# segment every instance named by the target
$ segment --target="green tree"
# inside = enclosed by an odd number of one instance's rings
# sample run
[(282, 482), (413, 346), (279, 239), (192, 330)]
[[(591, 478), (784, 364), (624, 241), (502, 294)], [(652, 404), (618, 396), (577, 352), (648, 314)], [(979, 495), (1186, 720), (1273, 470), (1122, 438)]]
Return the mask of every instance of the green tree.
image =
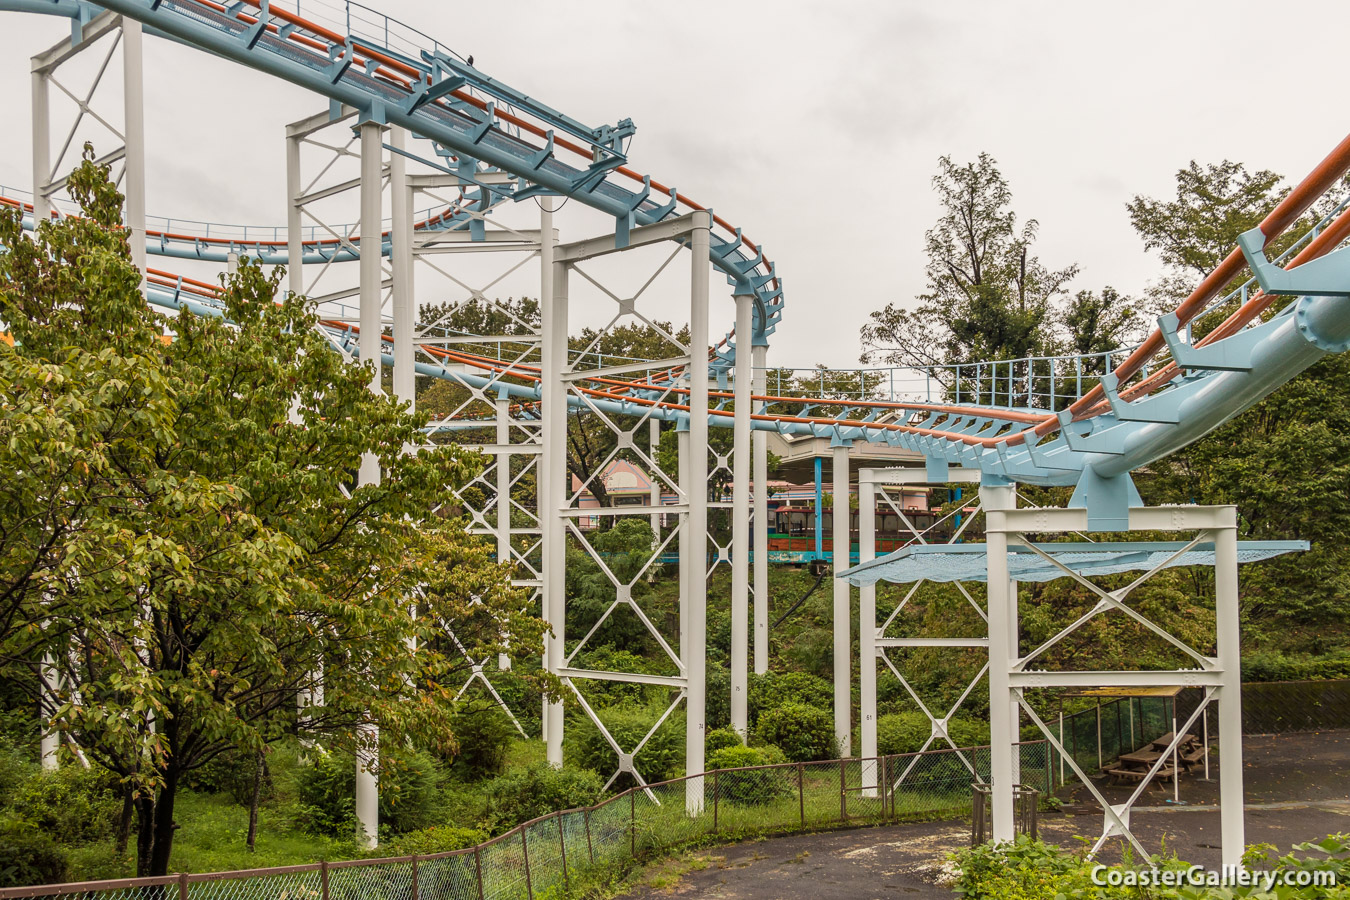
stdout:
[[(502, 650), (537, 656), (544, 624), (529, 614), (489, 550), (432, 510), (476, 471), (478, 460), (449, 446), (408, 455), (426, 420), (367, 390), (368, 371), (332, 353), (303, 297), (274, 298), (279, 275), (246, 264), (223, 286), (221, 318), (184, 313), (172, 321), (173, 340), (161, 339), (165, 323), (147, 310), (120, 222), (121, 200), (102, 169), (87, 161), (69, 180), (85, 216), (44, 223), (30, 241), (16, 212), (0, 213), (0, 317), (10, 325), (16, 345), (0, 350), (0, 411), (10, 470), (25, 473), (18, 493), (0, 505), (0, 563), (7, 605), (0, 645), (0, 665), (42, 674), (46, 710), (96, 764), (114, 773), (135, 792), (138, 874), (167, 873), (175, 828), (173, 805), (184, 775), (231, 749), (255, 755), (287, 729), (330, 735), (336, 744), (369, 747), (367, 724), (433, 747), (454, 748), (453, 695), (470, 663), (444, 636), (448, 626), (474, 659)], [(295, 721), (296, 696), (313, 688), (321, 671), (327, 702)], [(383, 470), (381, 483), (356, 486), (353, 476), (364, 454), (374, 454)], [(53, 660), (62, 681), (47, 678), (42, 659)]]
[[(1236, 503), (1243, 538), (1306, 538), (1314, 542), (1310, 553), (1278, 559), (1243, 573), (1243, 611), (1250, 625), (1277, 618), (1293, 624), (1344, 620), (1350, 558), (1346, 537), (1350, 532), (1350, 417), (1343, 399), (1350, 390), (1350, 361), (1342, 354), (1319, 362), (1257, 405), (1176, 454), (1151, 466), (1140, 487), (1149, 502)], [(1170, 269), (1155, 293), (1160, 305), (1172, 305), (1232, 250), (1240, 233), (1256, 225), (1287, 192), (1278, 175), (1265, 169), (1251, 174), (1242, 164), (1226, 161), (1213, 165), (1190, 164), (1177, 173), (1175, 197), (1160, 199), (1137, 196), (1129, 206), (1130, 219), (1148, 249), (1157, 251)], [(1288, 231), (1276, 247), (1286, 246), (1313, 223), (1307, 217)], [(1306, 646), (1315, 647), (1322, 639), (1315, 636)]]
[(863, 359), (916, 367), (985, 360), (1022, 358), (1042, 350), (1049, 337), (1052, 304), (1079, 269), (1074, 265), (1052, 271), (1032, 253), (1039, 225), (1033, 218), (1018, 226), (1010, 189), (992, 156), (982, 152), (976, 161), (960, 166), (944, 155), (932, 183), (944, 211), (925, 237), (927, 287), (913, 311), (892, 303), (873, 313), (862, 329)]

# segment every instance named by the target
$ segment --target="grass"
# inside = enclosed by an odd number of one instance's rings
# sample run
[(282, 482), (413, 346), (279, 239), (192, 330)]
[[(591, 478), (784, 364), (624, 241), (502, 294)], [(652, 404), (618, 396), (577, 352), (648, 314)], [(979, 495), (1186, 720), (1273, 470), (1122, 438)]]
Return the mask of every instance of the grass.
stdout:
[[(175, 818), (180, 827), (174, 839), (172, 869), (177, 872), (206, 872), (268, 867), (350, 858), (361, 855), (353, 841), (311, 834), (301, 830), (283, 807), (264, 805), (260, 810), (255, 852), (250, 852), (246, 845), (248, 810), (222, 795), (200, 794), (185, 790), (176, 801)], [(119, 856), (110, 842), (72, 848), (69, 852), (73, 880), (133, 877), (135, 873), (134, 841), (126, 856)]]

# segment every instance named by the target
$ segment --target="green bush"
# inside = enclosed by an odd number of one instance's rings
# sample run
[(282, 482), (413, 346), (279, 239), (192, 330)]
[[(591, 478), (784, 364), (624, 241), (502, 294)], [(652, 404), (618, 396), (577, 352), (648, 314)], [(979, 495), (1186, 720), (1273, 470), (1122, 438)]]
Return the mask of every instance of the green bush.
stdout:
[[(671, 715), (643, 746), (635, 758), (635, 766), (647, 782), (655, 782), (679, 775), (682, 770), (684, 754), (683, 716)], [(598, 716), (620, 747), (631, 748), (639, 744), (659, 718), (660, 710), (622, 706), (597, 711)], [(602, 774), (607, 778), (618, 766), (618, 759), (611, 745), (589, 720), (577, 719), (571, 731), (574, 736), (577, 759), (582, 767)]]
[[(728, 801), (744, 805), (755, 805), (767, 803), (790, 794), (795, 790), (795, 772), (788, 768), (730, 772), (719, 772), (715, 780), (718, 801)], [(764, 749), (736, 745), (722, 748), (710, 754), (707, 760), (707, 770), (734, 769), (771, 765), (771, 758)]]
[(12, 796), (11, 808), (18, 819), (66, 844), (80, 844), (108, 838), (114, 832), (122, 807), (120, 792), (115, 776), (102, 769), (85, 769), (79, 765), (65, 765), (55, 770), (37, 772), (19, 786)]
[(760, 741), (780, 748), (789, 761), (802, 762), (835, 758), (838, 752), (831, 718), (829, 714), (817, 708), (794, 702), (789, 702), (761, 714), (756, 727), (756, 736)]
[(489, 703), (476, 702), (461, 705), (455, 712), (452, 727), (460, 749), (453, 759), (451, 772), (456, 776), (469, 781), (500, 775), (505, 768), (511, 746), (518, 732), (507, 716), (493, 700)]
[[(379, 818), (381, 827), (394, 834), (410, 832), (435, 824), (437, 804), (442, 778), (433, 759), (426, 753), (401, 749), (395, 754), (384, 752), (379, 771)], [(298, 799), (297, 809), (301, 827), (314, 833), (345, 837), (355, 829), (355, 786), (356, 762), (352, 753), (336, 752), (315, 754), (311, 764), (300, 769), (295, 776)]]
[[(183, 787), (202, 793), (225, 794), (241, 805), (250, 805), (252, 796), (257, 764), (256, 753), (232, 749), (219, 754), (204, 765), (187, 774)], [(270, 800), (275, 794), (270, 768), (265, 773), (261, 787), (261, 800)]]
[(740, 735), (732, 727), (711, 729), (706, 733), (705, 742), (705, 756), (708, 761), (706, 764), (709, 769), (713, 768), (711, 761), (712, 756), (722, 749), (744, 747), (745, 744)]
[(487, 793), (500, 830), (507, 830), (515, 825), (550, 813), (594, 804), (602, 793), (603, 781), (594, 771), (574, 768), (555, 769), (547, 764), (539, 764), (528, 768), (513, 770), (488, 784)]
[[(918, 752), (931, 733), (931, 726), (926, 716), (918, 710), (883, 715), (877, 720), (878, 743), (878, 754), (885, 755)], [(948, 733), (955, 745), (962, 748), (989, 745), (989, 728), (986, 722), (963, 716), (954, 716), (948, 722)], [(938, 739), (929, 745), (929, 749), (947, 749), (950, 745)]]
[(8, 742), (0, 740), (0, 807), (8, 806), (16, 792), (31, 778), (38, 772), (38, 764), (29, 758), (24, 751)]
[(50, 836), (23, 822), (8, 821), (0, 823), (0, 888), (66, 882), (69, 878), (69, 867), (65, 854)]
[(748, 706), (749, 717), (752, 724), (756, 722), (760, 714), (788, 702), (794, 702), (824, 710), (833, 709), (833, 686), (831, 682), (823, 678), (803, 672), (770, 673), (763, 675), (752, 675), (750, 679)]
[(379, 849), (380, 856), (427, 855), (453, 851), (476, 845), (488, 839), (486, 833), (478, 829), (441, 826), (433, 826), (397, 836), (393, 841)]

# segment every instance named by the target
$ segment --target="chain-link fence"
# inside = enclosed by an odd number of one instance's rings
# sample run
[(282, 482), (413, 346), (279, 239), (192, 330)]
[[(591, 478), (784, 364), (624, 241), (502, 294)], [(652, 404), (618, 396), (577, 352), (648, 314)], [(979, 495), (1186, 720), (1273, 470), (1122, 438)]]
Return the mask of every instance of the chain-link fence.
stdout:
[(1124, 753), (1129, 753), (1172, 731), (1174, 697), (1123, 697), (1071, 714), (1064, 714), (1058, 723), (1049, 723), (1067, 754), (1085, 771), (1099, 770)]
[[(559, 812), (525, 823), (477, 847), (431, 855), (321, 863), (244, 871), (0, 889), (0, 900), (47, 898), (63, 900), (529, 900), (566, 895), (573, 883), (599, 872), (611, 872), (679, 846), (702, 840), (731, 840), (754, 835), (949, 817), (971, 813), (971, 783), (989, 781), (990, 747), (878, 757), (725, 769), (630, 789), (591, 807)], [(1047, 794), (1055, 784), (1053, 756), (1045, 742), (1020, 743), (1018, 781)]]
[[(1242, 694), (1242, 730), (1244, 734), (1279, 734), (1296, 732), (1350, 729), (1350, 679), (1276, 682), (1244, 682)], [(1186, 691), (1178, 699), (1178, 717), (1183, 720), (1203, 698), (1200, 691)], [(1217, 703), (1209, 709), (1211, 734), (1217, 733), (1219, 718)]]

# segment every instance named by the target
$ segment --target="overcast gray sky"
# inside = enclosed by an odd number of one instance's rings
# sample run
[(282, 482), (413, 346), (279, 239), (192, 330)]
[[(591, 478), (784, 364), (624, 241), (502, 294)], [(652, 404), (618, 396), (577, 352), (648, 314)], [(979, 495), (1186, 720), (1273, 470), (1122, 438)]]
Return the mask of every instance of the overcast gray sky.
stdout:
[[(765, 247), (785, 280), (788, 308), (770, 358), (776, 365), (856, 364), (859, 325), (887, 301), (910, 302), (923, 286), (922, 235), (938, 214), (929, 183), (940, 154), (964, 161), (985, 150), (995, 156), (1011, 185), (1018, 214), (1041, 222), (1038, 253), (1049, 266), (1082, 265), (1074, 287), (1139, 292), (1160, 270), (1131, 231), (1123, 205), (1135, 194), (1167, 195), (1175, 170), (1194, 158), (1204, 163), (1229, 158), (1298, 179), (1345, 134), (1344, 92), (1322, 73), (1340, 57), (1350, 25), (1350, 4), (1341, 3), (761, 2), (686, 0), (674, 3), (371, 1), (377, 7), (475, 58), (478, 68), (590, 124), (633, 118), (632, 166), (715, 208)], [(284, 223), (283, 125), (320, 107), (313, 95), (185, 48), (147, 39), (148, 211), (228, 222)], [(0, 184), (30, 187), (28, 56), (62, 37), (66, 22), (0, 12), (10, 52), (0, 59), (0, 109), (8, 126), (0, 146)], [(731, 303), (715, 296), (713, 332), (720, 336), (731, 320)]]

